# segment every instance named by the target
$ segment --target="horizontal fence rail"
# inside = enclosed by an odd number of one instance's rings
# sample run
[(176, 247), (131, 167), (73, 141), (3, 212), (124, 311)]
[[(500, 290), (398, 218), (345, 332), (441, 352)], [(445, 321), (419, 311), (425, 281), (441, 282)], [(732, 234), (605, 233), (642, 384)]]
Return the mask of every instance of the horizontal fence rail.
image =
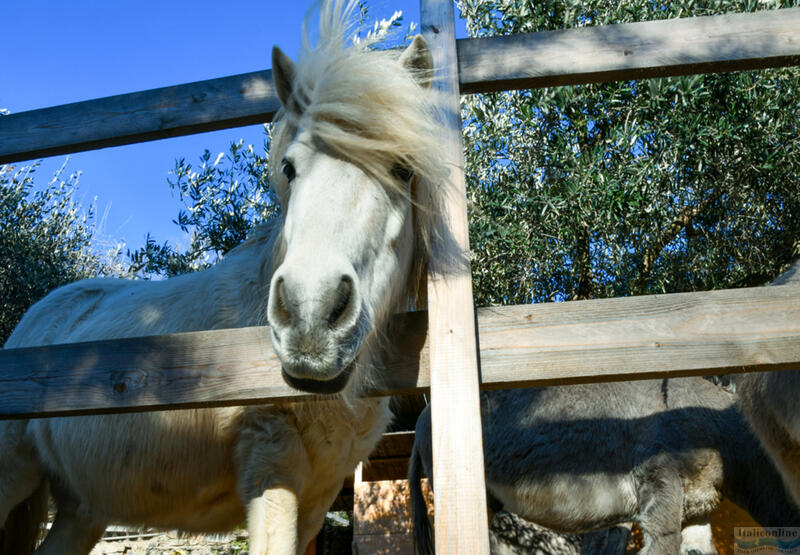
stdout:
[(458, 43), (459, 70), (462, 93), (472, 93), (593, 83), (800, 65), (800, 8), (588, 27), (574, 29), (463, 40)]
[(0, 118), (0, 163), (6, 163), (199, 133), (271, 121), (280, 104), (274, 89), (271, 70), (261, 71), (79, 102), (8, 115)]
[[(486, 308), (477, 310), (482, 389), (505, 388), (800, 368), (800, 286), (782, 286)], [(208, 331), (0, 351), (0, 419), (261, 403), (270, 400), (295, 400), (309, 396), (285, 385), (266, 327)], [(374, 394), (422, 392), (429, 385), (426, 313), (419, 312), (396, 316), (405, 320), (403, 333), (395, 339), (391, 364), (382, 371), (386, 381)]]
[[(460, 88), (462, 93), (484, 92), (738, 70), (800, 65), (800, 7), (747, 13), (611, 25), (479, 39), (460, 39), (457, 43)], [(271, 80), (271, 71), (267, 70), (29, 111), (0, 117), (0, 164), (271, 121), (279, 105)]]

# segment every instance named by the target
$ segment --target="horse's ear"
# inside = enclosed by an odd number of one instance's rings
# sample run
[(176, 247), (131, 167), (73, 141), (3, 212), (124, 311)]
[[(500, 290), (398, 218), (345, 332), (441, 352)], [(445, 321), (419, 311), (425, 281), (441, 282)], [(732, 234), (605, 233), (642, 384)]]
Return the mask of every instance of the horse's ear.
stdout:
[(277, 94), (282, 104), (286, 107), (293, 89), (293, 84), (295, 77), (295, 67), (294, 63), (278, 46), (274, 46), (272, 52), (272, 75)]
[(433, 57), (425, 39), (421, 35), (417, 35), (399, 58), (401, 65), (412, 74), (420, 86), (424, 88), (428, 88), (432, 85), (433, 79)]

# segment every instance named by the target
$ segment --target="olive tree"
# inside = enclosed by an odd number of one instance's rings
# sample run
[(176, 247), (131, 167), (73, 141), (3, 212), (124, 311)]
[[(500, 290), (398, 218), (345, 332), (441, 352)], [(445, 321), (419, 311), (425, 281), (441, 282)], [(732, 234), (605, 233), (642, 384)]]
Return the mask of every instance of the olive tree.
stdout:
[(118, 252), (99, 253), (92, 247), (94, 206), (84, 210), (74, 198), (79, 176), (77, 172), (65, 177), (63, 165), (46, 186), (34, 187), (38, 164), (18, 168), (10, 165), (0, 165), (0, 277), (0, 345), (4, 343), (28, 307), (56, 287), (82, 278), (103, 275), (121, 274), (122, 268), (118, 261)]
[(268, 183), (268, 157), (264, 152), (268, 150), (269, 135), (265, 135), (264, 149), (259, 151), (251, 145), (245, 146), (242, 140), (231, 143), (227, 153), (220, 153), (215, 157), (207, 150), (202, 154), (198, 165), (194, 166), (183, 158), (178, 159), (168, 181), (170, 187), (177, 192), (185, 207), (179, 213), (175, 222), (189, 237), (189, 247), (183, 251), (167, 243), (160, 243), (148, 235), (145, 245), (133, 251), (128, 251), (131, 272), (142, 277), (172, 276), (207, 267), (243, 241), (252, 227), (271, 218), (277, 213), (278, 205)]
[[(511, 303), (695, 290), (758, 284), (773, 276), (798, 253), (800, 234), (800, 119), (797, 111), (800, 77), (797, 67), (770, 70), (619, 82), (466, 96), (462, 103), (475, 294), (478, 304)], [(507, 0), (461, 0), (459, 4), (472, 37), (741, 11), (797, 4), (793, 2), (768, 3), (738, 0), (662, 2), (610, 0), (522, 2)]]

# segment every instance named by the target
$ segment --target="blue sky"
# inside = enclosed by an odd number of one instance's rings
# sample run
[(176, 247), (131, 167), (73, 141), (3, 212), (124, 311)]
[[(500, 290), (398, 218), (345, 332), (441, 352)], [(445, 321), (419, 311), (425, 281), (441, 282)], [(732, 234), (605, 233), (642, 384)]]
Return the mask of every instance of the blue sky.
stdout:
[[(8, 0), (2, 3), (3, 35), (0, 51), (3, 67), (0, 77), (0, 106), (14, 113), (61, 104), (269, 68), (272, 44), (277, 44), (294, 58), (299, 46), (301, 21), (311, 2), (291, 0), (229, 3), (174, 0), (123, 0), (55, 2), (48, 0)], [(167, 176), (176, 158), (183, 157), (194, 164), (206, 147), (215, 154), (226, 150), (230, 142), (241, 139), (260, 148), (264, 131), (259, 125), (69, 155), (68, 172), (82, 171), (78, 196), (87, 207), (97, 197), (99, 237), (108, 241), (125, 240), (130, 248), (141, 246), (148, 231), (158, 240), (185, 244), (179, 228), (172, 223), (181, 205), (167, 184)], [(396, 10), (402, 10), (405, 24), (419, 21), (419, 0), (368, 0), (371, 19), (387, 18)], [(55, 170), (64, 163), (64, 155), (44, 159), (36, 182), (43, 186)], [(459, 37), (465, 35), (463, 24), (457, 25)]]

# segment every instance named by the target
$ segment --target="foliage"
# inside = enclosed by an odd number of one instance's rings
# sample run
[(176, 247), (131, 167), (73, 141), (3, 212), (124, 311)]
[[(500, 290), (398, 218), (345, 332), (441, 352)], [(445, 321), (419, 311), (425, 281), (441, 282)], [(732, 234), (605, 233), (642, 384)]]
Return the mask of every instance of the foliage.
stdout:
[[(706, 289), (757, 284), (775, 275), (798, 251), (800, 232), (800, 119), (797, 114), (800, 74), (798, 67), (772, 70), (694, 76), (474, 95), (462, 98), (475, 293), (478, 304), (511, 303)], [(609, 0), (524, 2), (508, 0), (460, 0), (471, 36), (483, 36), (581, 26), (762, 9), (776, 4), (746, 0), (686, 1), (660, 4), (642, 0), (614, 1)]]
[(38, 164), (17, 169), (9, 165), (0, 165), (0, 260), (4, 261), (0, 267), (0, 344), (3, 344), (28, 307), (56, 287), (86, 277), (117, 274), (122, 270), (116, 262), (118, 252), (103, 257), (92, 250), (94, 206), (84, 211), (74, 198), (79, 174), (73, 174), (63, 179), (64, 167), (59, 170), (46, 187), (39, 190), (34, 189), (34, 178)]
[[(197, 170), (183, 158), (176, 161), (169, 184), (173, 190), (177, 190), (186, 208), (180, 211), (175, 222), (182, 230), (190, 235), (190, 244), (184, 252), (167, 243), (160, 244), (148, 235), (145, 245), (128, 254), (131, 261), (130, 271), (143, 277), (170, 276), (201, 269), (209, 265), (243, 241), (252, 227), (274, 216), (278, 210), (276, 200), (268, 184), (268, 159), (266, 155), (258, 154), (252, 145), (245, 146), (241, 140), (231, 144), (227, 153), (219, 153), (213, 161), (211, 153), (205, 149)], [(264, 150), (268, 149), (269, 138), (267, 134)]]

